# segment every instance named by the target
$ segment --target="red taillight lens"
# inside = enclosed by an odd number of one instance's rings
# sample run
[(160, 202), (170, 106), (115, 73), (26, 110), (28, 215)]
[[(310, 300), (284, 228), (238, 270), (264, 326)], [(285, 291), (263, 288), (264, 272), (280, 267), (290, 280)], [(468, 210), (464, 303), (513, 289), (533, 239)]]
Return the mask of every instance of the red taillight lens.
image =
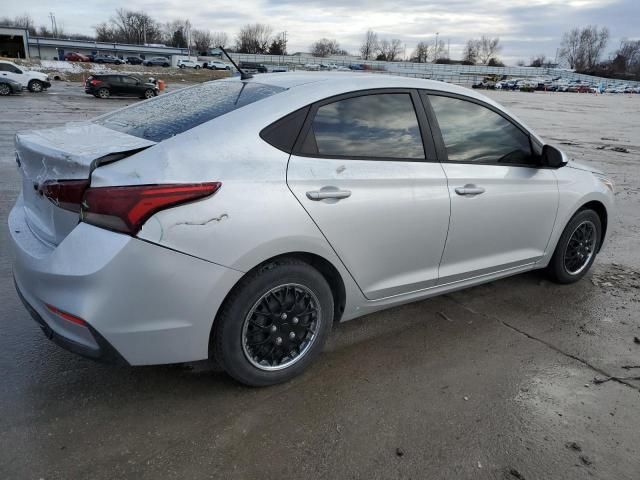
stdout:
[(89, 184), (89, 180), (51, 180), (43, 183), (39, 188), (39, 192), (57, 206), (61, 208), (75, 212), (80, 212), (83, 195)]
[(101, 83), (103, 83), (99, 80), (95, 79), (92, 79), (88, 82), (92, 85), (95, 86)]
[(108, 187), (87, 188), (83, 201), (81, 217), (84, 222), (105, 228), (133, 235), (138, 232), (146, 220), (159, 211), (212, 195), (220, 188), (221, 183), (217, 182), (189, 184), (149, 185)]

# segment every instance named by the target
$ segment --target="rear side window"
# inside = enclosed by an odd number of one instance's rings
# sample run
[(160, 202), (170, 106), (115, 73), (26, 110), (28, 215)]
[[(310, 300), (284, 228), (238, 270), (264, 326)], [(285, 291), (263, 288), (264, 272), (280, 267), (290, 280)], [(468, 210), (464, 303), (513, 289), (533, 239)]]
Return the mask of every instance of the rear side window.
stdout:
[(535, 160), (532, 154), (529, 137), (514, 124), (497, 113), (481, 105), (468, 101), (450, 97), (429, 95), (429, 100), (434, 111), (446, 148), (449, 161), (457, 162), (492, 163), (519, 165), (536, 164)]
[(285, 90), (280, 87), (251, 82), (229, 81), (212, 81), (167, 94), (100, 118), (95, 122), (105, 127), (134, 136), (157, 142), (167, 139), (227, 113)]
[(384, 94), (373, 94), (349, 98), (324, 105), (319, 107), (301, 148), (301, 153), (314, 155), (334, 157), (414, 159), (424, 159), (425, 155), (417, 117), (410, 94), (406, 93), (386, 93)]

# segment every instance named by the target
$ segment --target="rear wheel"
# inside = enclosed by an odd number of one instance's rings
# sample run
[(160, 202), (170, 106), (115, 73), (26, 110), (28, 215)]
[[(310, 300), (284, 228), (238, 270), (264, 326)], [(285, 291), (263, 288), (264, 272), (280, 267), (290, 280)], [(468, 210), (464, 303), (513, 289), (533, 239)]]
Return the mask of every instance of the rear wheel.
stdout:
[(2, 96), (6, 96), (11, 94), (11, 87), (8, 85), (3, 83), (1, 84), (0, 85), (0, 95)]
[(600, 243), (601, 233), (601, 219), (595, 211), (588, 209), (579, 212), (569, 221), (559, 240), (550, 263), (547, 269), (551, 276), (556, 282), (564, 284), (573, 283), (581, 279), (588, 271), (595, 260)]
[(294, 259), (282, 259), (251, 273), (238, 284), (225, 302), (214, 324), (213, 346), (216, 359), (229, 375), (242, 383), (253, 386), (266, 386), (286, 381), (300, 374), (320, 353), (332, 327), (333, 319), (333, 297), (329, 286), (323, 276), (307, 263)]
[(97, 92), (97, 96), (102, 99), (106, 99), (109, 98), (110, 94), (110, 90), (104, 87), (102, 88), (100, 88)]
[(31, 80), (28, 85), (28, 89), (32, 92), (37, 93), (42, 92), (44, 88), (44, 86), (42, 82), (38, 80)]

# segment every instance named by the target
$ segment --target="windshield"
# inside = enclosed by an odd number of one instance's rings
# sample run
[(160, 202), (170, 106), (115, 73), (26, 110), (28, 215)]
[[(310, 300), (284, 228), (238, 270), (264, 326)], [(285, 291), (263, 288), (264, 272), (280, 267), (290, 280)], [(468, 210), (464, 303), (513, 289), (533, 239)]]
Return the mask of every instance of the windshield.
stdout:
[(235, 81), (212, 81), (164, 95), (137, 105), (99, 118), (95, 122), (107, 128), (152, 141), (159, 142), (186, 131), (222, 115), (285, 90), (283, 88), (264, 84)]

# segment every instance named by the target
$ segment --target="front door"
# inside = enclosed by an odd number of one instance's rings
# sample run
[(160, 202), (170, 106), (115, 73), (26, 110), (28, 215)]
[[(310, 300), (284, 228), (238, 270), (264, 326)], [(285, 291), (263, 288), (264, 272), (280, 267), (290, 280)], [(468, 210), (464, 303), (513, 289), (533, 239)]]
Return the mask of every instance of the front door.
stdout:
[(439, 285), (533, 264), (544, 255), (555, 221), (559, 198), (556, 176), (553, 170), (539, 167), (529, 134), (509, 119), (485, 105), (460, 98), (429, 94), (428, 99), (440, 130), (446, 154), (443, 165), (448, 181), (451, 204), (451, 218), (448, 236), (440, 268)]
[(287, 180), (289, 187), (328, 240), (367, 298), (377, 299), (423, 289), (434, 285), (437, 279), (439, 263), (445, 243), (450, 211), (449, 193), (441, 164), (436, 161), (430, 131), (425, 127), (426, 117), (418, 95), (410, 90), (378, 90), (341, 96), (313, 106), (288, 165)]

